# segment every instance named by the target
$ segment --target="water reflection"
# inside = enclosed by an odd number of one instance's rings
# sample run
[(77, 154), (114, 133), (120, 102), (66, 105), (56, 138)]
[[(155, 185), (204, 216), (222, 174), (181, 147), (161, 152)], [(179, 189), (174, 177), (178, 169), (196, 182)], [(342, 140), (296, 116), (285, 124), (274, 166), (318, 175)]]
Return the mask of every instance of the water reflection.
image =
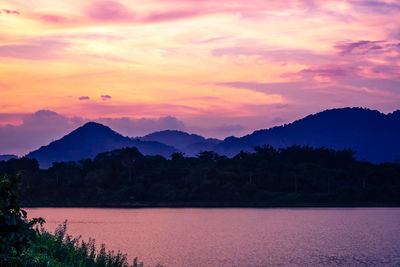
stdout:
[(27, 210), (31, 217), (43, 216), (46, 220), (46, 228), (52, 232), (58, 224), (68, 219), (68, 233), (76, 236), (81, 235), (85, 239), (95, 237), (97, 244), (105, 243), (107, 248), (127, 253), (130, 259), (136, 256), (147, 265), (154, 265), (158, 263), (168, 266), (329, 266), (335, 265), (350, 266), (374, 265), (379, 266), (393, 266), (400, 265), (400, 208), (318, 209), (162, 209), (104, 209), (82, 208), (37, 208)]

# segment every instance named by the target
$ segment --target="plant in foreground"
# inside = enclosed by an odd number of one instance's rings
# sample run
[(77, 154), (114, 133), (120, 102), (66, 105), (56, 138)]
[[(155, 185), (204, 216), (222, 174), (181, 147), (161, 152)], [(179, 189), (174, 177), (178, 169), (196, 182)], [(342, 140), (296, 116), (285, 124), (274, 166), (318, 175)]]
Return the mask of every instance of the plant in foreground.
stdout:
[(94, 239), (90, 239), (86, 242), (80, 239), (80, 237), (75, 238), (66, 233), (67, 227), (67, 221), (57, 227), (54, 234), (47, 232), (43, 227), (44, 220), (42, 218), (28, 219), (25, 211), (20, 208), (17, 200), (15, 187), (19, 179), (15, 176), (3, 175), (0, 178), (0, 266), (44, 266), (65, 267), (69, 266), (90, 267), (143, 267), (143, 263), (139, 263), (136, 257), (132, 265), (128, 265), (127, 255), (120, 252), (107, 251), (103, 243), (97, 252)]

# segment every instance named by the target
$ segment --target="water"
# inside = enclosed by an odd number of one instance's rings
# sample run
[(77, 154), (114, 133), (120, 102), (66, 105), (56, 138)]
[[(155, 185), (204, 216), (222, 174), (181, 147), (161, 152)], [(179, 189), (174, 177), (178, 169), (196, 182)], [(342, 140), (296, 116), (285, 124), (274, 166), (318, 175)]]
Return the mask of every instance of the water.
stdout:
[(189, 209), (164, 208), (142, 209), (105, 209), (83, 208), (36, 208), (27, 210), (31, 218), (41, 216), (47, 220), (45, 227), (52, 232), (57, 225), (68, 219), (68, 233), (76, 236), (81, 235), (86, 240), (90, 237), (94, 237), (98, 243), (105, 243), (107, 248), (128, 253), (130, 261), (136, 256), (147, 265), (155, 266), (158, 262), (166, 266), (400, 266), (400, 208), (323, 208), (287, 209), (283, 208), (271, 209)]

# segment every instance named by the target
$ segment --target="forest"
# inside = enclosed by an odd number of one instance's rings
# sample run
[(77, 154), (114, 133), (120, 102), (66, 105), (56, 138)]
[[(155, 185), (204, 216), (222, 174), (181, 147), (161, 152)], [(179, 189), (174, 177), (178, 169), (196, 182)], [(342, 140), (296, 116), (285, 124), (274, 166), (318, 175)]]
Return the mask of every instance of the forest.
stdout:
[(231, 158), (208, 151), (201, 152), (195, 157), (185, 157), (183, 153), (173, 153), (169, 159), (159, 156), (144, 156), (135, 148), (125, 148), (99, 154), (93, 159), (85, 159), (75, 162), (63, 162), (55, 163), (48, 169), (40, 169), (36, 159), (20, 158), (0, 162), (0, 174), (18, 175), (20, 179), (18, 186), (21, 193), (20, 201), (23, 206), (131, 206), (139, 205), (206, 206), (363, 206), (387, 205), (395, 206), (400, 204), (400, 164), (394, 163), (375, 164), (355, 160), (353, 150), (344, 150), (336, 151), (331, 149), (294, 146), (278, 149), (269, 146), (255, 147), (255, 153), (241, 152)]

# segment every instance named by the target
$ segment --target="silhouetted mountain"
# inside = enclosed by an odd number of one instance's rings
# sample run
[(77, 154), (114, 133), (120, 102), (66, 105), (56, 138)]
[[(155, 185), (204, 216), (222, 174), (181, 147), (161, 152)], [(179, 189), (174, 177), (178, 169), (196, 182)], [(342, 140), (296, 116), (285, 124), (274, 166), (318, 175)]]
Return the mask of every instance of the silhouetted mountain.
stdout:
[(10, 159), (15, 158), (15, 159), (19, 157), (15, 155), (6, 154), (4, 155), (0, 155), (0, 161), (6, 161)]
[(161, 155), (168, 158), (172, 153), (177, 152), (175, 148), (166, 145), (158, 142), (148, 142), (123, 136), (104, 125), (92, 122), (89, 122), (60, 139), (53, 142), (46, 146), (43, 146), (37, 150), (29, 153), (26, 157), (37, 159), (42, 168), (49, 168), (53, 162), (70, 161), (74, 161), (86, 158), (92, 158), (100, 153), (126, 147), (135, 147), (141, 152), (146, 155)]
[(304, 118), (283, 126), (276, 127), (269, 129), (256, 131), (249, 135), (244, 136), (240, 138), (232, 137), (227, 138), (221, 143), (214, 147), (214, 151), (218, 153), (230, 156), (237, 154), (240, 150), (251, 151), (253, 147), (268, 144), (276, 148), (294, 145), (303, 145), (315, 147), (324, 147), (336, 149), (351, 149), (356, 152), (356, 158), (373, 162), (379, 162), (392, 161), (400, 158), (400, 110), (387, 115), (374, 110), (359, 108), (343, 108), (337, 109), (327, 110)]
[(254, 146), (271, 145), (276, 148), (285, 147), (294, 145), (331, 148), (339, 150), (344, 149), (351, 149), (356, 152), (356, 158), (373, 162), (379, 162), (392, 161), (400, 158), (400, 110), (386, 115), (377, 111), (360, 108), (344, 108), (327, 110), (301, 119), (289, 124), (264, 130), (260, 130), (239, 138), (230, 136), (223, 141), (216, 139), (207, 139), (201, 136), (178, 131), (169, 130), (157, 132), (138, 138), (125, 137), (105, 126), (97, 123), (88, 123), (72, 132), (61, 139), (28, 154), (27, 157), (36, 158), (42, 167), (50, 167), (52, 162), (76, 160), (87, 158), (92, 158), (99, 153), (125, 147), (137, 147), (144, 155), (160, 155), (168, 157), (174, 152), (180, 151), (191, 157), (201, 151), (212, 151), (229, 156), (234, 156), (242, 150), (247, 151), (252, 151)]
[(143, 141), (156, 141), (176, 148), (185, 153), (186, 155), (191, 156), (196, 154), (200, 151), (207, 150), (211, 150), (216, 145), (222, 141), (220, 140), (211, 138), (207, 139), (201, 136), (194, 134), (189, 134), (185, 132), (174, 130), (166, 130), (152, 133), (143, 137), (138, 138)]
[(400, 110), (397, 110), (392, 113), (389, 113), (388, 116), (392, 118), (400, 120)]

